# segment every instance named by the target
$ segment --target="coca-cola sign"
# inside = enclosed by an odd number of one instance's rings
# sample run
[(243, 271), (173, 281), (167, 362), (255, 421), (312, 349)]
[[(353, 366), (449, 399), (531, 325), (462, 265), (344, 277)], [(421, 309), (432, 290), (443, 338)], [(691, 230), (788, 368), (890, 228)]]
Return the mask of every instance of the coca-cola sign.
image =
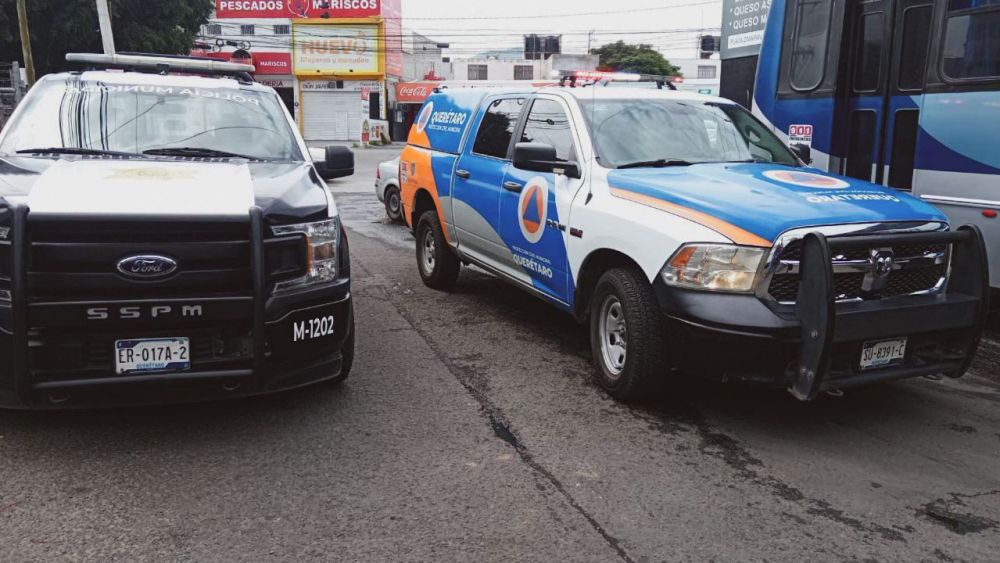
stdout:
[(411, 82), (409, 83), (400, 83), (396, 84), (396, 99), (398, 103), (423, 103), (440, 83), (438, 82)]

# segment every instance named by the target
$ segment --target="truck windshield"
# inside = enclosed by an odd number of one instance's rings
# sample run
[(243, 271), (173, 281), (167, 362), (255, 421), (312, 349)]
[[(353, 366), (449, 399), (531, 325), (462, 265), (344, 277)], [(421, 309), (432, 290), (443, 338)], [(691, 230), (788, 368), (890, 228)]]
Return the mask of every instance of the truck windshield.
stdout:
[(777, 137), (745, 110), (734, 104), (707, 103), (694, 100), (633, 99), (594, 99), (580, 101), (595, 143), (599, 159), (603, 165), (614, 168), (645, 163), (655, 166), (662, 162), (693, 164), (712, 162), (755, 161), (797, 166), (798, 160)]
[(144, 153), (167, 156), (242, 156), (264, 160), (301, 160), (301, 155), (279, 100), (273, 94), (228, 88), (201, 88), (175, 84), (133, 84), (84, 80), (74, 77), (66, 80), (45, 80), (36, 85), (22, 103), (26, 106), (8, 126), (0, 147), (0, 153), (34, 152), (87, 154)]

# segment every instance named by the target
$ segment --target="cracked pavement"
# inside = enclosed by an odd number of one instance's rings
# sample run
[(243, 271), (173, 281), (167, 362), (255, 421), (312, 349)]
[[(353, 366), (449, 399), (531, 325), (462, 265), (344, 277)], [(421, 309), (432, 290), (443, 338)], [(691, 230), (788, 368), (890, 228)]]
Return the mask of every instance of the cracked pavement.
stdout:
[(994, 362), (978, 362), (975, 376), (957, 381), (916, 380), (849, 391), (805, 405), (778, 391), (702, 382), (694, 378), (668, 379), (638, 406), (615, 403), (591, 384), (586, 330), (548, 306), (476, 270), (466, 269), (452, 295), (425, 289), (416, 271), (412, 239), (402, 226), (388, 224), (369, 187), (375, 160), (392, 158), (389, 151), (359, 151), (358, 176), (332, 185), (351, 238), (359, 347), (354, 372), (343, 387), (320, 386), (274, 396), (208, 405), (68, 413), (0, 413), (0, 560), (446, 560), (629, 561), (772, 560), (987, 561), (1000, 554), (1000, 385), (981, 377), (998, 368)]

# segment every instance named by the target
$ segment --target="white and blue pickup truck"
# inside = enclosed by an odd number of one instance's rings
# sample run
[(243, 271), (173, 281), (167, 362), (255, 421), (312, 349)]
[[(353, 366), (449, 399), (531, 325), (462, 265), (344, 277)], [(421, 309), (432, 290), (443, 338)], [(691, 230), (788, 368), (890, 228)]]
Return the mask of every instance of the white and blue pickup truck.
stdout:
[(901, 192), (812, 169), (745, 109), (725, 99), (665, 90), (597, 87), (508, 90), (486, 89), (436, 92), (427, 100), (410, 134), (399, 168), (404, 219), (415, 233), (418, 269), (426, 285), (444, 290), (456, 283), (461, 265), (477, 265), (589, 324), (596, 382), (617, 399), (634, 399), (655, 379), (675, 371), (782, 386), (802, 401), (847, 387), (911, 377), (964, 374), (977, 348), (988, 306), (987, 266), (982, 237), (975, 227), (952, 226), (938, 209)]

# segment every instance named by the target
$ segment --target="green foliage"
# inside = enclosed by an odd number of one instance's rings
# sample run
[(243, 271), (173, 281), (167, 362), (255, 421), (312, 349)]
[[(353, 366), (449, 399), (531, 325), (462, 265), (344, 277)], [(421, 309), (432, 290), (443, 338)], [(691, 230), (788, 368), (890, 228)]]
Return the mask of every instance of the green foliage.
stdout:
[[(195, 35), (207, 19), (214, 7), (212, 0), (111, 0), (112, 25), (117, 50), (174, 54), (184, 54), (190, 51)], [(95, 0), (29, 0), (27, 4), (34, 59), (38, 76), (67, 69), (64, 57), (67, 52), (102, 52)], [(11, 0), (0, 1), (0, 61), (22, 60), (15, 2)]]
[(617, 41), (592, 50), (590, 53), (600, 55), (600, 65), (602, 69), (626, 72), (661, 75), (679, 75), (679, 68), (673, 65), (658, 51), (648, 44), (628, 44), (623, 41)]

